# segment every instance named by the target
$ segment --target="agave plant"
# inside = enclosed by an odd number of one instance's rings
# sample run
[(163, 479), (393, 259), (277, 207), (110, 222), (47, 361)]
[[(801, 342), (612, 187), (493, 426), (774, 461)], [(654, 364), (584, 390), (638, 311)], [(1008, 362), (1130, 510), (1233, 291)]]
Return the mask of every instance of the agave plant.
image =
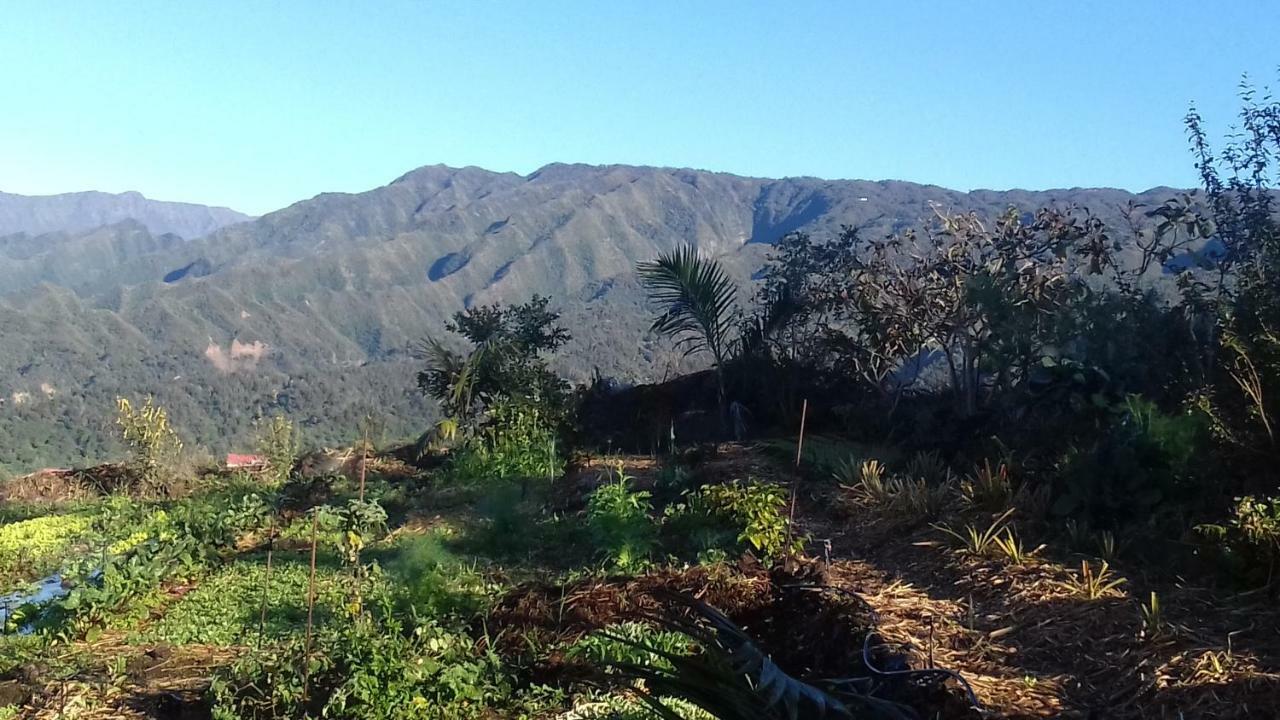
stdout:
[(719, 611), (696, 599), (666, 593), (662, 596), (692, 611), (686, 616), (649, 617), (666, 630), (685, 634), (700, 651), (692, 654), (673, 653), (633, 639), (610, 635), (611, 639), (659, 657), (665, 663), (613, 663), (609, 669), (629, 679), (643, 681), (632, 687), (637, 697), (660, 719), (684, 720), (667, 702), (674, 700), (692, 704), (717, 720), (789, 720), (827, 718), (837, 719), (912, 720), (918, 715), (906, 706), (856, 691), (856, 684), (845, 681), (831, 681), (830, 687), (819, 687), (794, 678), (778, 666), (741, 628)]

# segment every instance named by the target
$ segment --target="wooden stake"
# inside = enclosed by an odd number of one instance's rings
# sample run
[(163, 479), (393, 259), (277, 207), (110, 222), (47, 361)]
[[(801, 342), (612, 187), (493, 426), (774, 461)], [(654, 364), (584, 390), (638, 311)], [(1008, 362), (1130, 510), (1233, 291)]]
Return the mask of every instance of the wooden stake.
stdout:
[(359, 499), (362, 503), (365, 498), (367, 457), (369, 446), (369, 430), (366, 426), (364, 437), (364, 443), (361, 448), (360, 476), (359, 489)]
[(311, 539), (310, 568), (308, 587), (307, 612), (304, 653), (304, 673), (302, 695), (303, 704), (307, 701), (310, 669), (309, 663), (312, 643), (313, 621), (313, 615), (315, 599), (315, 584), (318, 524), (319, 512), (313, 508), (313, 521)]
[(788, 544), (790, 545), (793, 535), (793, 529), (796, 504), (797, 488), (799, 480), (804, 436), (807, 413), (807, 398), (802, 401), (802, 411), (795, 464), (795, 470), (791, 490), (790, 506), (788, 520)]
[(795, 464), (796, 474), (798, 478), (802, 459), (802, 452), (807, 412), (807, 398), (802, 401), (802, 411)]
[(269, 600), (269, 590), (272, 572), (275, 528), (276, 519), (273, 513), (269, 527), (268, 550), (263, 584), (258, 633), (258, 647), (261, 648), (264, 640), (265, 624)]

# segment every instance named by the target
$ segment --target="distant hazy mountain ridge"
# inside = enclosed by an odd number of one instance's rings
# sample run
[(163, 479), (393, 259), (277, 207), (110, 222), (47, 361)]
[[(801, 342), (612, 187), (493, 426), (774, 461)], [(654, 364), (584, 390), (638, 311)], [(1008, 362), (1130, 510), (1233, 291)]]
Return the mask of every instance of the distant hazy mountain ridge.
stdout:
[(128, 220), (136, 221), (153, 234), (174, 234), (187, 239), (203, 236), (225, 226), (251, 219), (251, 217), (224, 207), (211, 207), (195, 204), (151, 200), (136, 192), (116, 194), (91, 191), (44, 196), (26, 196), (0, 192), (0, 236), (21, 233), (36, 235), (58, 232), (78, 233)]

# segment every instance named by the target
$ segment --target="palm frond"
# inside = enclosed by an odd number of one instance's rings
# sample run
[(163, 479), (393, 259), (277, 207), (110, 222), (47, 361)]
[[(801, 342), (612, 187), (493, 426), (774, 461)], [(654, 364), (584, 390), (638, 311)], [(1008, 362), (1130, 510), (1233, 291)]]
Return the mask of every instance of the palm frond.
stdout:
[(682, 655), (657, 649), (635, 640), (614, 636), (608, 637), (664, 659), (666, 665), (623, 663), (614, 664), (611, 669), (625, 677), (643, 682), (634, 691), (659, 718), (679, 717), (663, 703), (663, 698), (679, 699), (693, 704), (719, 720), (770, 720), (807, 718), (909, 720), (916, 716), (909, 708), (881, 699), (844, 690), (838, 695), (790, 676), (759, 648), (743, 630), (721, 612), (696, 599), (670, 593), (660, 593), (663, 597), (692, 611), (691, 617), (669, 616), (648, 618), (665, 629), (684, 634), (701, 649), (697, 654)]
[(686, 246), (659, 256), (656, 260), (638, 264), (637, 271), (651, 301), (662, 308), (662, 314), (654, 321), (651, 330), (673, 336), (688, 355), (705, 349), (711, 353), (718, 364), (723, 362), (728, 348), (736, 302), (736, 286), (716, 260), (701, 256), (693, 246)]
[(768, 349), (768, 342), (794, 318), (803, 310), (803, 306), (787, 288), (783, 287), (781, 291), (772, 294), (756, 313), (747, 320), (742, 331), (735, 354), (742, 357), (764, 354)]

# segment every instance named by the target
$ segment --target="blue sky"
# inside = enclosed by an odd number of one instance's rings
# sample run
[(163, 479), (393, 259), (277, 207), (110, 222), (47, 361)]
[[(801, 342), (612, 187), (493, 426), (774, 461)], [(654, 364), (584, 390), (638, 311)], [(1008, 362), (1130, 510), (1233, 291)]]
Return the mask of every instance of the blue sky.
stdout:
[(527, 173), (549, 162), (626, 163), (692, 167), (763, 176), (804, 175), (927, 182), (961, 189), (1098, 185), (1136, 189), (1195, 181), (1181, 122), (1191, 100), (1222, 133), (1234, 118), (1236, 86), (1244, 72), (1266, 85), (1280, 80), (1280, 2), (1049, 2), (909, 2), (399, 2), (0, 2), (0, 191), (39, 194), (88, 189), (140, 191), (151, 197), (226, 205), (259, 214), (324, 191), (360, 191), (384, 184), (412, 168), (437, 162)]

